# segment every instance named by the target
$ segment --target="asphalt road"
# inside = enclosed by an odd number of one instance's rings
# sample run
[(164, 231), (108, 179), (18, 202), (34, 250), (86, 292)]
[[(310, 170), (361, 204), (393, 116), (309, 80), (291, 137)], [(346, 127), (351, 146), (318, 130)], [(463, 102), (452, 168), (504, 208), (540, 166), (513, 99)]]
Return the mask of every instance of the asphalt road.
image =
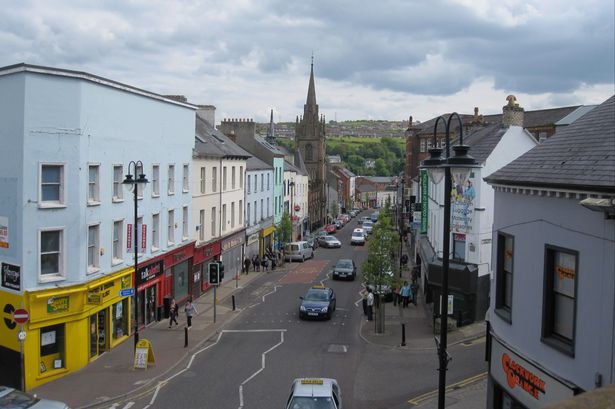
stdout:
[[(354, 281), (334, 281), (329, 278), (332, 265), (340, 258), (352, 257), (360, 268), (367, 255), (367, 247), (353, 247), (349, 246), (350, 234), (357, 223), (355, 219), (336, 234), (343, 244), (341, 249), (317, 249), (313, 260), (307, 261), (290, 273), (271, 272), (254, 281), (236, 299), (236, 306), (243, 312), (216, 337), (211, 338), (195, 356), (187, 369), (171, 377), (153, 394), (134, 400), (133, 409), (249, 408), (256, 409), (284, 408), (292, 380), (299, 377), (335, 377), (341, 386), (343, 407), (347, 409), (410, 408), (409, 399), (437, 389), (438, 376), (436, 371), (438, 364), (435, 350), (404, 350), (367, 343), (359, 336), (363, 318), (361, 307), (354, 304), (360, 299), (361, 279)], [(330, 321), (303, 321), (298, 318), (299, 298), (312, 284), (322, 283), (333, 288), (337, 296), (337, 308)], [(467, 346), (457, 345), (448, 350), (455, 358), (455, 365), (451, 365), (447, 376), (450, 384), (485, 371), (484, 345), (478, 343)]]

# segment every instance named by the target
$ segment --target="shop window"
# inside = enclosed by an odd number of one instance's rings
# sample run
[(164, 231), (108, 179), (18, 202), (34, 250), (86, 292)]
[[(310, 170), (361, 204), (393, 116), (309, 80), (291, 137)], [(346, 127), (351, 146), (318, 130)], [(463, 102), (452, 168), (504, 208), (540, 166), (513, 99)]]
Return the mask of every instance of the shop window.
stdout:
[(511, 322), (512, 302), (513, 273), (514, 247), (514, 237), (503, 233), (498, 233), (497, 238), (496, 263), (496, 287), (495, 312), (506, 321)]
[(50, 370), (65, 368), (65, 323), (55, 325), (41, 328), (40, 331), (40, 359), (41, 357), (39, 368), (41, 374)]
[(546, 245), (545, 252), (545, 266), (542, 331), (542, 341), (569, 355), (574, 357), (576, 313), (578, 258), (578, 252), (553, 246)]
[(129, 334), (128, 325), (128, 303), (129, 299), (127, 297), (121, 301), (112, 305), (112, 334), (114, 341), (119, 339)]

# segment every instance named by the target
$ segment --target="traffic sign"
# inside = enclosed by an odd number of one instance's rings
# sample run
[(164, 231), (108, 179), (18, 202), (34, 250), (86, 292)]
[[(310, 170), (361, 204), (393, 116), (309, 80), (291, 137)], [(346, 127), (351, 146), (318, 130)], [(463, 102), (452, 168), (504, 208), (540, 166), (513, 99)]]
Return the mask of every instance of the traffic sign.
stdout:
[(13, 316), (13, 320), (18, 323), (21, 324), (28, 322), (29, 318), (29, 314), (27, 310), (21, 308), (14, 311)]
[(135, 292), (135, 289), (133, 288), (127, 288), (125, 289), (121, 289), (119, 293), (119, 295), (123, 297), (126, 296), (133, 296)]
[(18, 337), (19, 341), (24, 341), (26, 337), (26, 332), (22, 330), (18, 333)]

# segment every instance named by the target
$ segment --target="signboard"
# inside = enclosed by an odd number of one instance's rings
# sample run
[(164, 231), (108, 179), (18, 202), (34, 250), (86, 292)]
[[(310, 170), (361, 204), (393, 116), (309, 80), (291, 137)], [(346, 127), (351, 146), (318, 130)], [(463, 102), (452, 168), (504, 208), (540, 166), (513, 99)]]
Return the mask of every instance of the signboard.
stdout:
[(25, 324), (29, 319), (29, 313), (27, 310), (23, 309), (18, 309), (14, 311), (13, 316), (13, 320), (19, 324)]
[(154, 279), (163, 272), (163, 261), (159, 259), (159, 261), (152, 263), (138, 269), (138, 272), (136, 278), (136, 285), (139, 286), (144, 284)]
[(69, 310), (69, 302), (70, 296), (59, 296), (57, 297), (52, 297), (48, 299), (47, 304), (47, 312), (52, 313), (65, 312)]
[(420, 173), (421, 187), (421, 221), (420, 234), (427, 234), (428, 222), (428, 190), (429, 182), (428, 173), (426, 169), (421, 169)]
[[(139, 253), (146, 253), (147, 243), (147, 224), (142, 224), (139, 232), (138, 233), (137, 242), (139, 246)], [(127, 224), (126, 249), (127, 253), (134, 253), (134, 224)]]
[(472, 183), (468, 178), (465, 172), (453, 173), (452, 178), (451, 201), (451, 232), (456, 233), (468, 234), (472, 232), (474, 208), (474, 200), (476, 192)]
[(569, 386), (548, 374), (510, 350), (494, 337), (493, 339), (490, 366), (490, 373), (494, 380), (509, 394), (526, 407), (541, 408), (572, 397), (574, 393), (573, 385)]
[(21, 277), (20, 270), (20, 266), (18, 266), (6, 263), (0, 263), (1, 286), (8, 289), (18, 291), (22, 288), (20, 288)]
[(135, 369), (147, 369), (148, 364), (154, 364), (155, 360), (154, 356), (153, 349), (150, 342), (146, 339), (141, 339), (137, 344), (135, 349), (134, 358), (134, 365), (133, 363)]
[(128, 288), (120, 290), (119, 294), (121, 297), (132, 296), (135, 294), (135, 289), (133, 288)]
[[(449, 294), (448, 296), (447, 305), (447, 315), (452, 315), (453, 313), (454, 296)], [(441, 312), (441, 305), (442, 297), (440, 294), (440, 300), (438, 306), (439, 304), (439, 309)]]
[(0, 248), (9, 248), (9, 239), (8, 235), (9, 235), (8, 217), (2, 216), (0, 216)]

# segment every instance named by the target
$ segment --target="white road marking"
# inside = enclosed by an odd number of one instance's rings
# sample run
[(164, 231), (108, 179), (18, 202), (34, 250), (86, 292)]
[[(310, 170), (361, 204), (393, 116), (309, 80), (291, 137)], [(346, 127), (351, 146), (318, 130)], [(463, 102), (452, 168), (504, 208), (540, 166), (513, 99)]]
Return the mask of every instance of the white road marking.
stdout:
[(125, 405), (123, 409), (128, 409), (132, 407), (135, 403), (136, 402), (131, 402), (133, 401), (129, 402)]

